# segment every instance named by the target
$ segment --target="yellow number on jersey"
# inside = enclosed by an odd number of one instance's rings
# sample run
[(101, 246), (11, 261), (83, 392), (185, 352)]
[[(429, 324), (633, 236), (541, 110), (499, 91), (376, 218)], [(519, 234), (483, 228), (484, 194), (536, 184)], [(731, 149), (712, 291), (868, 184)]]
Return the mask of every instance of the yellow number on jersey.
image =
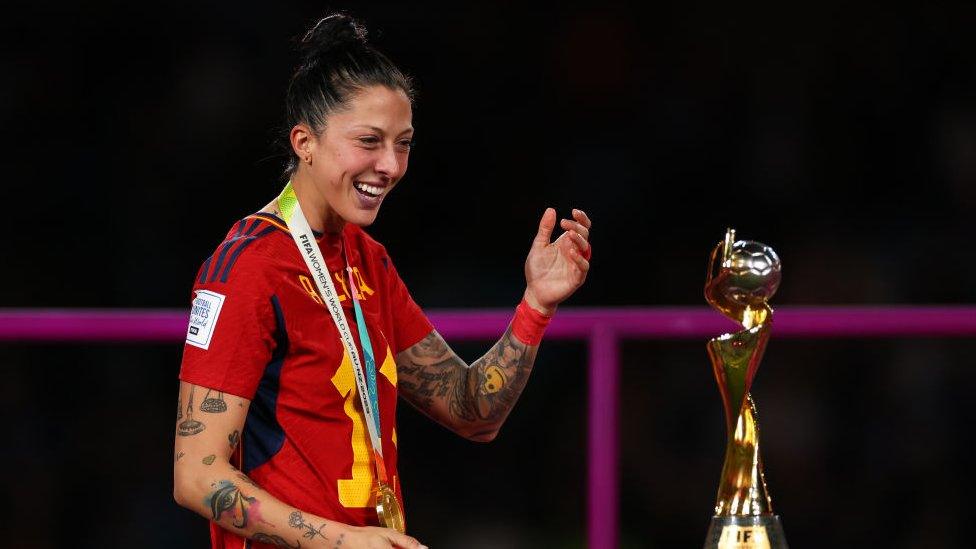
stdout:
[[(371, 459), (371, 446), (355, 382), (355, 376), (349, 355), (344, 350), (342, 362), (331, 381), (344, 399), (344, 411), (352, 422), (351, 446), (353, 454), (352, 479), (338, 479), (338, 491), (340, 503), (346, 507), (353, 508), (370, 507), (372, 503), (374, 480), (374, 469)], [(385, 360), (379, 371), (395, 386), (397, 382), (396, 367), (391, 351), (387, 345)], [(396, 440), (395, 427), (392, 434), (394, 444)]]

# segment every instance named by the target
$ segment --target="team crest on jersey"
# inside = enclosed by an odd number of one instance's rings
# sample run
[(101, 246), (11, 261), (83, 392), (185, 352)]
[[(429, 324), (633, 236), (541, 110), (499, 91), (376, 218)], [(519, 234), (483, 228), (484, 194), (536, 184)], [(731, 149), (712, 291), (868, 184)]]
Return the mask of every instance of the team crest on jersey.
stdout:
[(225, 297), (224, 295), (207, 290), (197, 290), (193, 299), (186, 341), (189, 344), (205, 350), (208, 349)]

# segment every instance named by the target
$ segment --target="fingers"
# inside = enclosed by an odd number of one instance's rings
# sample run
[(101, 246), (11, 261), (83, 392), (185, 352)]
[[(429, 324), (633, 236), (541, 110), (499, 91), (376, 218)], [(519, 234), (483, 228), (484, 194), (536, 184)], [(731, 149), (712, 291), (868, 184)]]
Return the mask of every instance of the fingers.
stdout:
[(578, 248), (581, 256), (586, 260), (590, 259), (592, 252), (588, 239), (590, 235), (589, 231), (592, 224), (592, 222), (584, 211), (577, 209), (573, 209), (572, 213), (574, 220), (566, 219), (561, 220), (560, 225), (570, 236), (571, 239)]
[[(560, 226), (568, 235), (583, 260), (588, 260), (592, 252), (588, 239), (592, 222), (584, 211), (577, 209), (572, 209), (573, 219), (560, 219)], [(554, 208), (547, 208), (540, 222), (538, 231), (533, 243), (533, 247), (537, 248), (546, 246), (550, 244), (555, 224), (556, 214)]]
[(555, 210), (552, 208), (547, 208), (544, 213), (540, 221), (538, 231), (533, 243), (533, 247), (547, 246), (551, 240), (551, 236), (555, 226), (556, 214)]
[(581, 235), (584, 239), (588, 239), (589, 235), (589, 228), (581, 222), (563, 218), (560, 222), (560, 227), (567, 231), (575, 231)]
[(579, 252), (584, 258), (589, 259), (591, 252), (590, 246), (589, 242), (576, 231), (568, 231), (567, 234), (569, 234), (571, 239), (576, 246)]
[(572, 211), (574, 219), (583, 224), (588, 229), (592, 226), (592, 222), (584, 211), (578, 209), (574, 209)]
[(580, 270), (584, 276), (588, 271), (590, 267), (590, 262), (575, 248), (571, 248), (569, 254), (570, 258)]
[(386, 529), (385, 533), (389, 542), (395, 547), (405, 549), (429, 549), (423, 545), (415, 538), (391, 529)]

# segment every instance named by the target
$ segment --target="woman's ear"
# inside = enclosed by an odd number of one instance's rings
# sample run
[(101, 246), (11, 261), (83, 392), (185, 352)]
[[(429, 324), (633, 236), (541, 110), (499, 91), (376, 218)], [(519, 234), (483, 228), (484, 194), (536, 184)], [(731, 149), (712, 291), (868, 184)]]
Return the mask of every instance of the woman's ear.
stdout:
[(306, 124), (297, 124), (291, 130), (289, 136), (290, 143), (293, 151), (300, 161), (311, 165), (312, 157), (312, 153), (314, 146), (315, 136), (311, 129)]

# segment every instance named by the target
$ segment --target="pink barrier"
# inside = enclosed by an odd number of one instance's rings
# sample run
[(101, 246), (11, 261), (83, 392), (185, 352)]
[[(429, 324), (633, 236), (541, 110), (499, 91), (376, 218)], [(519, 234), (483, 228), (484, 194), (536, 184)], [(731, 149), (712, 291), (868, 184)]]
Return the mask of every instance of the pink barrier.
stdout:
[[(588, 547), (601, 549), (616, 547), (618, 538), (617, 424), (619, 365), (619, 340), (626, 338), (659, 339), (706, 339), (737, 329), (735, 324), (706, 307), (676, 308), (563, 309), (559, 311), (546, 333), (546, 339), (587, 339), (589, 344), (588, 386)], [(976, 306), (912, 306), (838, 307), (776, 307), (774, 338), (976, 337)], [(115, 342), (176, 343), (184, 339), (188, 318), (187, 311), (145, 310), (0, 310), (0, 341), (16, 343), (63, 342)], [(430, 311), (429, 318), (447, 340), (490, 340), (500, 336), (511, 318), (512, 310)]]
[[(774, 336), (780, 338), (951, 337), (964, 337), (976, 334), (976, 306), (930, 306), (838, 307), (781, 307), (776, 309)], [(91, 309), (35, 310), (0, 309), (0, 341), (15, 342), (174, 342), (184, 338), (188, 317), (187, 311), (159, 310)], [(672, 308), (584, 308), (560, 310), (547, 331), (546, 339), (588, 339), (597, 326), (610, 326), (616, 337), (654, 339), (710, 338), (719, 333), (735, 329), (735, 325), (717, 313), (705, 307), (676, 307)], [(463, 339), (489, 339), (500, 335), (511, 318), (512, 310), (433, 310), (428, 313), (431, 321), (446, 338)]]

